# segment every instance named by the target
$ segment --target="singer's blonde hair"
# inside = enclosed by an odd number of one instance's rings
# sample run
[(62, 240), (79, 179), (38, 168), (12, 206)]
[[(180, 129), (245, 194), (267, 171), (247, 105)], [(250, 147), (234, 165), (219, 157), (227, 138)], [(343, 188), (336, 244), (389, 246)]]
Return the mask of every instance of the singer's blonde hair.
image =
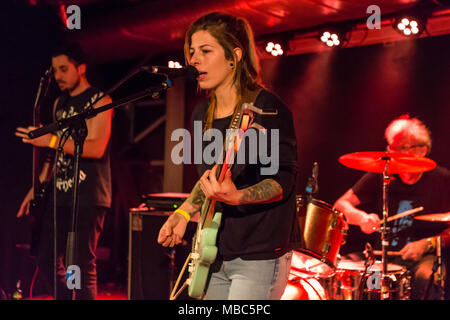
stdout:
[[(192, 24), (186, 33), (184, 48), (186, 63), (189, 64), (191, 59), (190, 50), (192, 39), (192, 35), (196, 32), (202, 30), (206, 31), (213, 36), (224, 49), (226, 59), (233, 63), (234, 67), (234, 84), (237, 88), (238, 102), (236, 106), (240, 106), (246, 90), (254, 91), (261, 87), (260, 82), (260, 69), (253, 36), (253, 33), (249, 24), (245, 19), (232, 16), (224, 13), (214, 12), (201, 17)], [(204, 130), (211, 128), (217, 103), (214, 91), (211, 89), (209, 107), (206, 116)], [(239, 47), (242, 51), (242, 56), (240, 61), (233, 50)], [(239, 108), (235, 108), (236, 113)]]

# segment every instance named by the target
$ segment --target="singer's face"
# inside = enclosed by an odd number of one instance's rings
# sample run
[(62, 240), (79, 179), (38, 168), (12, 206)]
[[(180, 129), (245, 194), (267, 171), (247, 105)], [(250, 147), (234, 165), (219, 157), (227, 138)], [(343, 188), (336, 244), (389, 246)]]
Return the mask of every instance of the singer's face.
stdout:
[(78, 67), (71, 61), (69, 59), (66, 55), (60, 55), (52, 58), (52, 66), (54, 73), (54, 77), (61, 91), (67, 91), (71, 92), (79, 85), (80, 81), (81, 74), (80, 66)]
[(208, 90), (215, 89), (225, 85), (231, 85), (233, 80), (233, 70), (230, 65), (230, 61), (225, 58), (225, 53), (223, 48), (213, 36), (207, 31), (201, 30), (194, 33), (191, 38), (190, 57), (190, 64), (197, 68), (200, 74), (197, 79), (200, 88)]

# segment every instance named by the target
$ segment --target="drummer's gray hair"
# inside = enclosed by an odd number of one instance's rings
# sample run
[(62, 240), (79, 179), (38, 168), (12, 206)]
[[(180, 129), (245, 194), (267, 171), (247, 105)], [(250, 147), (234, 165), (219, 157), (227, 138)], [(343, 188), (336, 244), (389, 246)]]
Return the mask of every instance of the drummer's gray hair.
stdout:
[(405, 114), (392, 121), (387, 127), (385, 131), (385, 137), (388, 142), (388, 144), (397, 133), (402, 132), (408, 135), (414, 137), (423, 144), (427, 146), (427, 154), (429, 154), (431, 150), (432, 143), (431, 132), (422, 121), (417, 118), (412, 118), (407, 114)]

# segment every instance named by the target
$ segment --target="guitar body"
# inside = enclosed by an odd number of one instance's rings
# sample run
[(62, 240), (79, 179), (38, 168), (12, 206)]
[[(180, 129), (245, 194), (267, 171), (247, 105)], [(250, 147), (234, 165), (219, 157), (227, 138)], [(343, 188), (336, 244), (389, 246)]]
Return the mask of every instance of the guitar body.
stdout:
[(216, 212), (210, 226), (197, 231), (193, 241), (194, 245), (194, 249), (191, 256), (192, 261), (189, 270), (191, 274), (188, 291), (190, 297), (198, 299), (202, 298), (204, 293), (209, 272), (210, 265), (215, 261), (217, 255), (218, 249), (216, 245), (217, 236), (221, 221), (222, 216), (222, 212)]

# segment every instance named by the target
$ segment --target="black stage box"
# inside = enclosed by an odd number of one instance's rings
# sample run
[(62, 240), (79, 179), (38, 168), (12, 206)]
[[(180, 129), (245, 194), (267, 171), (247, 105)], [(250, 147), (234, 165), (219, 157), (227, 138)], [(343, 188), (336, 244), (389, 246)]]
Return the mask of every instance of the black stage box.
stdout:
[[(183, 265), (191, 250), (192, 237), (198, 224), (190, 221), (187, 227), (183, 243), (172, 248), (168, 247), (164, 247), (157, 243), (157, 239), (159, 231), (162, 226), (172, 212), (162, 211), (152, 211), (142, 207), (130, 209), (129, 216), (129, 240), (128, 263), (128, 283), (127, 298), (130, 300), (168, 300), (170, 295), (171, 288), (174, 286)], [(186, 289), (177, 299), (190, 299)], [(187, 276), (187, 270), (186, 270), (178, 288), (183, 284)]]

